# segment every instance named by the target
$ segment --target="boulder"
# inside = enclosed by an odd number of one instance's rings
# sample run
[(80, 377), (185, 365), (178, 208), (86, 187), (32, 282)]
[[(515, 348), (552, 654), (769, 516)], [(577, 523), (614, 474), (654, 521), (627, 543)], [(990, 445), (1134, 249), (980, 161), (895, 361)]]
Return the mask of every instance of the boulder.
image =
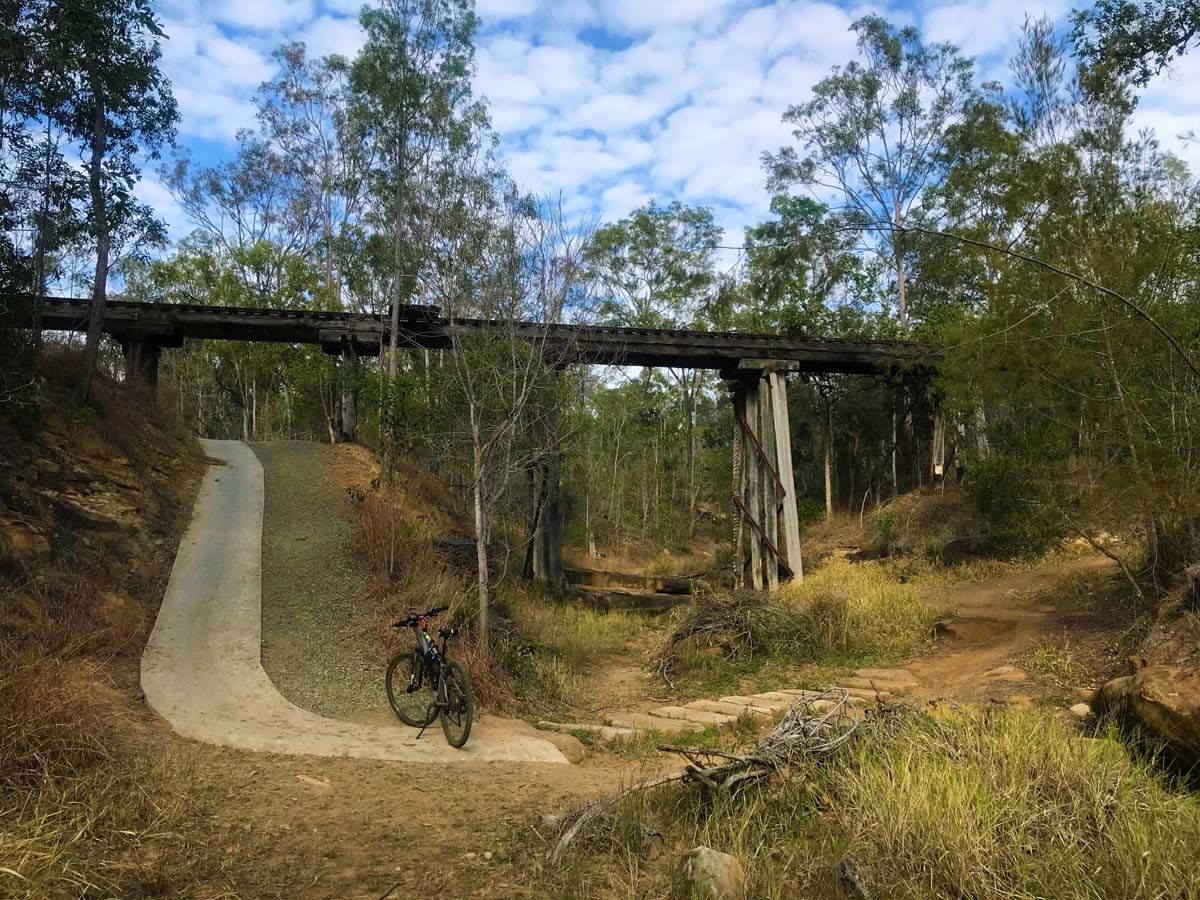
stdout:
[(1132, 675), (1111, 680), (1101, 688), (1094, 699), (1094, 709), (1100, 713), (1115, 713), (1123, 716), (1142, 727), (1152, 735), (1161, 738), (1173, 750), (1187, 761), (1200, 763), (1200, 668), (1165, 665), (1154, 665), (1142, 669)]
[(539, 737), (555, 745), (570, 764), (578, 764), (583, 760), (586, 754), (586, 749), (580, 740), (572, 735), (554, 731), (539, 732)]
[(684, 881), (690, 889), (692, 896), (704, 900), (745, 900), (747, 894), (746, 875), (739, 861), (734, 857), (705, 846), (696, 846), (683, 857), (681, 874)]
[(11, 560), (30, 565), (42, 564), (49, 561), (52, 555), (52, 549), (46, 537), (36, 525), (22, 518), (12, 517), (0, 519), (0, 562)]

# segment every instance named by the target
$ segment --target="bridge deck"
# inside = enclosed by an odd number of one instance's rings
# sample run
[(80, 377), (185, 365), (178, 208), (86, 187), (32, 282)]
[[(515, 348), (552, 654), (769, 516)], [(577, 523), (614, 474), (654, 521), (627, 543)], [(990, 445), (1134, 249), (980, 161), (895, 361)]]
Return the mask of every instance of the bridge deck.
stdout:
[[(890, 372), (904, 366), (934, 368), (938, 354), (931, 346), (912, 342), (783, 337), (776, 335), (629, 328), (587, 325), (517, 323), (516, 333), (559, 361), (597, 364), (735, 370), (743, 360), (783, 360), (799, 371), (861, 374)], [(390, 322), (371, 314), (111, 301), (106, 305), (102, 331), (122, 341), (145, 341), (166, 347), (181, 346), (184, 338), (317, 344), (334, 354), (352, 343), (360, 355), (376, 355), (390, 340)], [(436, 307), (412, 305), (402, 308), (398, 338), (403, 346), (433, 348), (451, 347), (457, 337), (492, 330), (497, 323), (479, 319), (446, 319)], [(89, 300), (68, 298), (46, 298), (42, 327), (52, 330), (86, 331)]]

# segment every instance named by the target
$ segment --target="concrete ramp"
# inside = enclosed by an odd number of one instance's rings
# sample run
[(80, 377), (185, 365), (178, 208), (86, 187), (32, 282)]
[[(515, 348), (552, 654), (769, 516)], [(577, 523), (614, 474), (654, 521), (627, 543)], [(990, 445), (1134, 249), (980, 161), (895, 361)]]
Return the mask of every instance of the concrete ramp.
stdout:
[[(204, 451), (217, 462), (205, 474), (188, 531), (181, 542), (158, 618), (141, 660), (141, 683), (148, 704), (179, 734), (202, 742), (248, 750), (298, 755), (329, 756), (436, 763), (510, 761), (567, 763), (553, 743), (486, 721), (476, 723), (466, 748), (457, 751), (447, 745), (436, 722), (419, 741), (415, 731), (397, 722), (394, 727), (360, 725), (324, 718), (292, 704), (280, 694), (261, 666), (261, 550), (264, 489), (262, 467), (252, 450), (243, 442), (203, 440)], [(384, 668), (381, 663), (379, 688), (382, 693)]]

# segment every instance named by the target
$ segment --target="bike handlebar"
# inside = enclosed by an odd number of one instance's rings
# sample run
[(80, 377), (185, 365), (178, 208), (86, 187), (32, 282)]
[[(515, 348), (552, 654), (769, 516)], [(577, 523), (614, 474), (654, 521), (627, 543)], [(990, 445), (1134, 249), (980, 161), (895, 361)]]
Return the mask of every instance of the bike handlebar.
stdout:
[(428, 610), (423, 613), (412, 613), (407, 617), (394, 623), (393, 627), (398, 628), (409, 627), (413, 627), (417, 625), (422, 618), (430, 618), (448, 610), (449, 606), (445, 606), (435, 607)]

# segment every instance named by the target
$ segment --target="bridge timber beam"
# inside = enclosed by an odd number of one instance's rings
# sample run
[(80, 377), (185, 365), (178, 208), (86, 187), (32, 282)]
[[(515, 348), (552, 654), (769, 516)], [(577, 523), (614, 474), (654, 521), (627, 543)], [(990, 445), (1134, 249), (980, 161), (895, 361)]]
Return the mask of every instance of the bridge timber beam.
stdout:
[[(501, 329), (535, 346), (556, 365), (589, 364), (713, 369), (735, 377), (740, 370), (756, 361), (788, 366), (793, 372), (891, 375), (910, 368), (935, 370), (940, 355), (931, 345), (902, 341), (869, 341), (684, 330), (644, 329), (586, 325), (494, 322), (482, 319), (445, 318), (435, 306), (408, 305), (402, 308), (397, 342), (400, 347), (435, 349), (452, 347), (458, 337)], [(156, 338), (162, 343), (190, 339), (277, 342), (320, 345), (330, 355), (343, 355), (348, 342), (358, 357), (378, 355), (390, 342), (390, 324), (386, 316), (357, 313), (129, 302), (113, 300), (106, 307), (101, 330), (119, 340)], [(45, 330), (85, 331), (89, 300), (66, 298), (46, 298), (42, 319)]]

